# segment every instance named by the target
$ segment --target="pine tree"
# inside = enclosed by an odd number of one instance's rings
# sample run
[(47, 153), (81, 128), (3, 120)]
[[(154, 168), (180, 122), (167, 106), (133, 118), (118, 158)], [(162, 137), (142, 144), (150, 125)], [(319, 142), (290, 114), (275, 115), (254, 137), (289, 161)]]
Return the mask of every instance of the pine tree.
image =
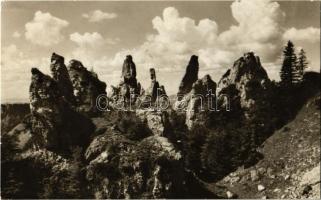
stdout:
[(308, 63), (306, 55), (306, 53), (302, 48), (298, 54), (298, 60), (297, 64), (298, 78), (299, 82), (302, 82), (305, 69), (307, 68)]
[(295, 52), (294, 44), (290, 41), (289, 40), (283, 51), (283, 62), (280, 74), (281, 79), (281, 83), (285, 86), (292, 86), (295, 81), (295, 77), (297, 72), (296, 64), (297, 60)]

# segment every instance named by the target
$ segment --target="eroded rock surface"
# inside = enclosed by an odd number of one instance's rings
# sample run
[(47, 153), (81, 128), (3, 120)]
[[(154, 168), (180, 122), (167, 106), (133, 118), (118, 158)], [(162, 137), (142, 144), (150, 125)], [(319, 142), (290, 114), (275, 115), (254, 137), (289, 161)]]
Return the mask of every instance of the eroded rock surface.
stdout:
[(265, 70), (262, 66), (259, 57), (255, 56), (253, 52), (247, 53), (236, 61), (234, 63), (233, 67), (228, 70), (223, 76), (219, 82), (218, 87), (220, 88), (219, 95), (227, 95), (232, 101), (236, 95), (240, 97), (239, 102), (242, 108), (247, 110), (253, 108), (257, 101), (262, 99), (266, 90), (268, 89), (270, 81)]
[[(198, 79), (198, 71), (199, 69), (198, 56), (194, 55), (190, 58), (189, 64), (187, 65), (185, 74), (180, 84), (178, 94), (176, 95), (181, 96), (183, 96), (188, 93), (192, 90), (193, 83), (197, 81)], [(179, 99), (181, 99), (180, 97)]]
[(90, 120), (73, 110), (63, 96), (56, 81), (50, 77), (44, 74), (34, 67), (32, 70), (32, 81), (30, 87), (31, 127), (34, 138), (34, 141), (37, 146), (57, 150), (67, 148), (71, 145), (83, 145), (88, 142), (88, 138), (94, 128), (92, 123)]
[(137, 81), (136, 76), (136, 67), (135, 63), (134, 63), (131, 55), (127, 55), (124, 61), (122, 69), (121, 82), (116, 86), (112, 86), (112, 92), (109, 96), (111, 100), (112, 104), (122, 105), (122, 106), (126, 107), (130, 104), (134, 105), (138, 96), (142, 95), (142, 89), (141, 84)]
[(87, 168), (87, 178), (95, 192), (95, 198), (174, 198), (182, 194), (184, 181), (183, 174), (182, 156), (166, 138), (157, 136), (150, 136), (138, 142), (131, 141), (117, 132), (107, 132), (102, 135), (96, 137), (87, 149), (86, 154), (89, 164)]
[(98, 111), (96, 103), (98, 95), (106, 95), (106, 84), (98, 79), (98, 77), (96, 73), (89, 71), (84, 67), (80, 61), (75, 60), (71, 60), (68, 66), (68, 70), (73, 86), (73, 91), (76, 98), (77, 108), (78, 111), (84, 113), (97, 113)]
[(64, 57), (61, 56), (55, 53), (53, 53), (51, 57), (51, 61), (50, 68), (52, 74), (52, 78), (57, 82), (59, 89), (62, 93), (62, 95), (66, 100), (68, 102), (72, 105), (76, 104), (75, 103), (75, 97), (73, 93), (73, 86), (70, 79), (67, 68), (66, 67), (64, 63)]

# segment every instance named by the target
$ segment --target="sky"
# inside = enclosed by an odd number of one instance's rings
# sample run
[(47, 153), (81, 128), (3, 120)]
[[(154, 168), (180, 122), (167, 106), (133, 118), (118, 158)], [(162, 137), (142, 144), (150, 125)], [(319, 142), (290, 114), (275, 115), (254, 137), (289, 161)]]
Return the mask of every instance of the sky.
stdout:
[(1, 2), (1, 102), (20, 101), (28, 101), (31, 76), (30, 69), (37, 66), (42, 72), (49, 74), (50, 57), (53, 51), (64, 56), (66, 66), (71, 59), (78, 59), (89, 69), (93, 69), (98, 75), (101, 80), (107, 83), (108, 87), (119, 84), (123, 61), (126, 55), (131, 54), (136, 65), (137, 71), (137, 78), (144, 88), (150, 87), (149, 68), (155, 68), (158, 81), (164, 86), (168, 94), (175, 94), (182, 78), (191, 55), (198, 55), (200, 64), (199, 79), (206, 74), (210, 74), (214, 81), (218, 82), (220, 78), (233, 63), (246, 52), (252, 51), (260, 57), (263, 66), (267, 71), (271, 79), (278, 80), (281, 62), (282, 49), (288, 40), (293, 40), (297, 50), (302, 48), (306, 51), (309, 63), (309, 70), (320, 71), (320, 1), (278, 1), (262, 0), (258, 1), (250, 0), (238, 0), (234, 1), (207, 1), (189, 2), (185, 1), (117, 2), (65, 2), (61, 1), (39, 2), (26, 1), (16, 2)]

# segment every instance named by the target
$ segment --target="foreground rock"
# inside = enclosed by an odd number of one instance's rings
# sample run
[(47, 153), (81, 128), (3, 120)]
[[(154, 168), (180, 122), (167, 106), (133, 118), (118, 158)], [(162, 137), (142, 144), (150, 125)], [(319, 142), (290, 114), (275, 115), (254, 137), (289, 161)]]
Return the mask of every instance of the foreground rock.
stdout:
[(107, 132), (95, 138), (86, 151), (86, 158), (90, 164), (87, 167), (87, 178), (92, 188), (96, 198), (174, 198), (184, 194), (184, 171), (182, 163), (182, 156), (166, 138), (157, 136), (148, 137), (138, 142), (133, 141), (128, 139), (121, 134), (116, 132), (108, 132)]

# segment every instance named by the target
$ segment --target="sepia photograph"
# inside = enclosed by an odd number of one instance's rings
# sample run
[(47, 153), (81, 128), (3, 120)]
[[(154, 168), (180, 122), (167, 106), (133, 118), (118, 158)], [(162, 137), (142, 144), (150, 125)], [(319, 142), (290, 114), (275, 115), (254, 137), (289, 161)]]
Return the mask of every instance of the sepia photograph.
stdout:
[(320, 199), (320, 102), (320, 18), (321, 2), (317, 0), (189, 0), (167, 1), (155, 0), (101, 1), (27, 0), (1, 0), (1, 7), (1, 169), (0, 198), (5, 199)]

